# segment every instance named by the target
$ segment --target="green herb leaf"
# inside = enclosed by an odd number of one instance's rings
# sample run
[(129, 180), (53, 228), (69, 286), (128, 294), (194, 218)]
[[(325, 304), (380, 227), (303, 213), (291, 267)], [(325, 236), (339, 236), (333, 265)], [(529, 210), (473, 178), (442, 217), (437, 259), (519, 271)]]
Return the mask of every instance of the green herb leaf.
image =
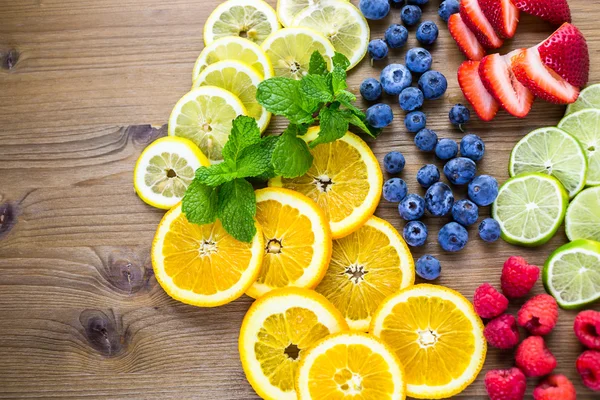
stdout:
[(305, 134), (307, 130), (307, 126), (300, 126), (291, 124), (282, 134), (273, 152), (272, 163), (276, 174), (286, 178), (294, 178), (305, 174), (311, 166), (313, 161), (313, 157), (305, 141), (297, 136)]
[(367, 124), (366, 119), (363, 115), (359, 115), (355, 113), (349, 109), (343, 110), (343, 113), (345, 118), (349, 123), (358, 128), (368, 135), (375, 138), (377, 136), (374, 132), (375, 130)]
[(338, 67), (335, 67), (332, 73), (332, 85), (334, 93), (337, 95), (341, 92), (347, 90), (347, 74), (345, 70)]
[(226, 162), (222, 162), (224, 163), (216, 164), (206, 167), (199, 167), (196, 171), (194, 182), (198, 181), (197, 182), (210, 187), (216, 187), (224, 183), (232, 180), (237, 177), (237, 173), (235, 169), (230, 168), (230, 165)]
[(195, 179), (187, 189), (182, 201), (182, 211), (190, 222), (201, 225), (215, 222), (217, 217), (218, 205), (218, 189), (215, 187), (211, 187), (204, 185)]
[(257, 98), (258, 102), (269, 111), (274, 114), (284, 116), (294, 124), (312, 123), (314, 120), (312, 116), (315, 110), (318, 105), (307, 104), (304, 100), (300, 81), (294, 80), (289, 78), (275, 77), (264, 81), (258, 85)]
[(236, 239), (243, 242), (251, 242), (256, 233), (254, 218), (256, 214), (256, 199), (253, 187), (250, 183), (243, 179), (236, 179), (222, 185), (219, 192), (218, 211), (218, 217), (226, 231)]
[(309, 74), (314, 75), (328, 75), (328, 68), (327, 63), (322, 55), (318, 51), (314, 51), (311, 56), (309, 67)]
[(339, 68), (344, 70), (345, 71), (349, 68), (350, 64), (350, 62), (348, 58), (343, 54), (338, 52), (337, 51), (332, 59), (334, 67), (335, 68)]
[(269, 164), (266, 170), (261, 174), (255, 177), (256, 179), (264, 181), (272, 178), (276, 176), (272, 162), (273, 154), (275, 148), (279, 140), (280, 136), (268, 136), (263, 138), (261, 142), (261, 146), (266, 150), (267, 156), (269, 160)]
[(330, 74), (326, 76), (316, 75), (307, 75), (301, 79), (301, 87), (306, 97), (318, 103), (324, 103), (331, 102), (334, 98), (332, 90), (332, 79)]
[(268, 171), (271, 166), (271, 155), (272, 151), (261, 142), (248, 147), (243, 150), (238, 161), (237, 178), (256, 177)]
[(234, 166), (244, 149), (252, 145), (260, 142), (261, 138), (260, 130), (256, 121), (254, 118), (246, 116), (238, 116), (233, 122), (232, 129), (227, 142), (223, 148), (222, 154), (224, 159), (233, 162)]
[[(329, 108), (323, 108), (320, 113), (320, 130), (319, 135), (315, 140), (310, 143), (310, 147), (313, 148), (317, 145), (320, 144), (332, 142), (344, 136), (344, 134), (348, 131), (349, 123), (344, 114), (344, 111), (336, 108), (335, 103)], [(337, 103), (337, 107), (339, 107), (339, 103)]]

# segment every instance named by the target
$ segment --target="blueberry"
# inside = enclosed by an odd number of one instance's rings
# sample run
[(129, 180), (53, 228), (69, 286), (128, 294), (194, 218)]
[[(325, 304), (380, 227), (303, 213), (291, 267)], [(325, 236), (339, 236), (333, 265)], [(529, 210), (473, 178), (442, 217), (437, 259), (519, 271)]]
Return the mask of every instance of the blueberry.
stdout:
[(456, 126), (460, 126), (466, 123), (470, 120), (470, 112), (468, 108), (461, 104), (455, 104), (451, 109), (449, 113), (449, 118), (451, 123)]
[(451, 212), (454, 202), (454, 197), (452, 191), (449, 186), (441, 182), (437, 182), (429, 187), (425, 195), (425, 201), (426, 209), (434, 216), (444, 216)]
[(408, 4), (423, 5), (427, 4), (429, 0), (408, 0)]
[(401, 201), (398, 207), (399, 214), (404, 220), (409, 221), (417, 220), (421, 218), (424, 214), (425, 210), (425, 203), (424, 199), (420, 196), (416, 194), (409, 194)]
[(430, 45), (434, 43), (437, 39), (439, 34), (439, 30), (436, 24), (432, 21), (423, 21), (418, 27), (416, 33), (416, 37), (419, 42), (424, 45)]
[(431, 68), (432, 62), (432, 57), (429, 51), (425, 49), (418, 47), (420, 48), (413, 48), (408, 51), (405, 57), (405, 62), (407, 67), (411, 72), (418, 73), (423, 73), (427, 71)]
[(498, 222), (492, 218), (486, 218), (480, 223), (479, 228), (479, 235), (481, 239), (489, 243), (497, 241), (500, 237), (501, 233), (500, 226)]
[(360, 88), (360, 92), (363, 98), (368, 101), (376, 101), (381, 97), (383, 89), (379, 81), (374, 78), (366, 78), (361, 84)]
[(384, 40), (380, 39), (376, 39), (371, 41), (368, 45), (368, 51), (369, 55), (372, 59), (377, 61), (383, 59), (387, 57), (389, 51), (388, 46)]
[(444, 0), (440, 5), (438, 11), (439, 16), (447, 23), (451, 15), (459, 12), (460, 5), (458, 0)]
[(439, 181), (440, 177), (440, 173), (438, 169), (435, 165), (431, 164), (427, 164), (420, 169), (417, 174), (417, 180), (420, 185), (425, 188), (428, 188), (435, 183)]
[(422, 14), (422, 9), (415, 5), (405, 5), (401, 10), (401, 19), (405, 26), (411, 26), (416, 25), (421, 18)]
[(408, 30), (404, 26), (397, 24), (393, 24), (385, 31), (385, 39), (387, 43), (390, 48), (395, 49), (403, 47), (406, 43), (408, 39)]
[(443, 170), (445, 175), (450, 182), (455, 185), (463, 185), (468, 183), (475, 177), (476, 171), (476, 165), (474, 161), (470, 159), (463, 157), (459, 157), (451, 160), (446, 163)]
[(419, 111), (415, 111), (407, 114), (404, 121), (406, 127), (409, 132), (415, 133), (425, 128), (426, 124), (426, 116), (423, 112)]
[(388, 14), (390, 10), (390, 5), (388, 0), (360, 0), (359, 7), (365, 18), (372, 20), (379, 20), (385, 18)]
[(391, 174), (397, 174), (401, 172), (404, 168), (405, 164), (405, 158), (402, 153), (396, 151), (392, 151), (387, 154), (384, 158), (384, 167), (387, 172)]
[(397, 6), (404, 5), (406, 1), (404, 0), (390, 0), (390, 2), (392, 5)]
[(477, 205), (469, 200), (463, 199), (454, 203), (452, 210), (452, 215), (454, 220), (464, 226), (469, 226), (477, 222), (479, 216), (478, 209)]
[(430, 152), (434, 150), (437, 143), (437, 135), (434, 131), (427, 129), (421, 129), (417, 134), (414, 140), (415, 144), (419, 150), (426, 152)]
[(474, 161), (478, 161), (482, 159), (484, 155), (485, 151), (485, 145), (483, 141), (479, 136), (472, 134), (468, 134), (463, 137), (460, 143), (460, 152), (462, 157), (466, 157), (471, 159)]
[(463, 249), (466, 245), (468, 241), (468, 233), (466, 229), (461, 225), (455, 222), (450, 222), (442, 227), (438, 235), (438, 241), (441, 246), (445, 251), (452, 252), (457, 252)]
[(458, 153), (458, 144), (453, 140), (445, 138), (441, 138), (438, 142), (436, 146), (435, 151), (437, 157), (442, 160), (448, 160), (454, 158)]
[(410, 86), (412, 82), (412, 74), (403, 64), (390, 64), (383, 69), (381, 73), (380, 80), (384, 90), (389, 95), (399, 95), (405, 88)]
[(441, 267), (440, 263), (438, 259), (431, 255), (424, 255), (418, 259), (416, 265), (416, 272), (418, 276), (426, 280), (433, 280), (437, 279), (440, 275), (441, 271)]
[(405, 226), (403, 232), (403, 236), (405, 240), (410, 246), (414, 247), (418, 247), (424, 245), (427, 239), (428, 231), (426, 225), (420, 221), (409, 221)]
[(423, 106), (424, 100), (423, 93), (418, 88), (412, 87), (407, 87), (400, 93), (399, 100), (400, 107), (405, 111), (413, 111)]
[(399, 202), (404, 199), (407, 195), (408, 189), (405, 181), (399, 178), (392, 178), (385, 182), (383, 189), (383, 196), (387, 201), (392, 202)]
[(418, 82), (418, 86), (424, 94), (425, 99), (430, 100), (438, 99), (443, 96), (447, 89), (447, 81), (444, 75), (439, 72), (435, 71), (426, 71), (420, 78)]
[(481, 175), (476, 177), (469, 183), (468, 190), (468, 196), (473, 202), (480, 206), (487, 206), (493, 203), (497, 197), (499, 189), (497, 180), (491, 176), (487, 175)]
[(377, 128), (384, 128), (391, 124), (393, 120), (393, 114), (392, 110), (390, 106), (386, 104), (379, 103), (367, 109), (366, 114), (366, 120), (372, 127)]

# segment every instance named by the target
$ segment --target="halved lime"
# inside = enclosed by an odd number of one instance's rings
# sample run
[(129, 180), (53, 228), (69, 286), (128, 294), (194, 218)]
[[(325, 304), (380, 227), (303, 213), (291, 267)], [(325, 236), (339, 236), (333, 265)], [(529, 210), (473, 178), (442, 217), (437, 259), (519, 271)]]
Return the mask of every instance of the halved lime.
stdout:
[(492, 207), (492, 217), (500, 224), (502, 238), (509, 243), (526, 246), (538, 246), (544, 244), (552, 238), (563, 221), (568, 203), (568, 194), (560, 182), (554, 177), (540, 173), (525, 173), (511, 178), (502, 185), (497, 198)]
[(553, 296), (561, 307), (567, 309), (573, 309), (582, 307), (600, 299), (600, 243), (595, 241), (580, 239), (562, 246), (552, 253), (545, 263), (543, 274), (543, 282), (547, 292)]
[(566, 116), (558, 125), (558, 128), (562, 129), (576, 138), (582, 145), (586, 151), (588, 159), (588, 166), (587, 185), (593, 186), (600, 185), (600, 109), (585, 109)]
[(600, 84), (594, 84), (582, 90), (577, 101), (573, 103), (568, 106), (565, 115), (568, 115), (584, 109), (595, 108), (600, 108)]
[(600, 241), (600, 186), (587, 189), (578, 194), (568, 207), (565, 219), (565, 230), (569, 240), (586, 239)]
[(509, 165), (509, 172), (511, 176), (527, 172), (539, 172), (554, 176), (562, 183), (571, 198), (581, 191), (585, 187), (587, 170), (587, 158), (583, 148), (577, 139), (560, 129), (553, 127), (548, 127), (535, 130), (524, 137), (515, 145), (511, 154)]

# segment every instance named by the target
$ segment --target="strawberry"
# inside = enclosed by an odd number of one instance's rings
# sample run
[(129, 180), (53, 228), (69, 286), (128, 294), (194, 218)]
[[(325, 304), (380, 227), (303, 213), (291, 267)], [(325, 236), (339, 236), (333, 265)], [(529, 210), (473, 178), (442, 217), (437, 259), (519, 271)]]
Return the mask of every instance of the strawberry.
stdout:
[(478, 61), (482, 59), (486, 54), (485, 50), (471, 31), (465, 24), (459, 13), (451, 15), (448, 21), (448, 28), (451, 35), (457, 43), (460, 49), (468, 59)]
[(579, 89), (569, 83), (542, 62), (538, 50), (534, 48), (530, 48), (521, 52), (513, 57), (511, 63), (513, 72), (517, 79), (536, 96), (551, 103), (560, 104), (569, 104), (575, 102), (579, 95)]
[(508, 39), (513, 37), (516, 31), (519, 20), (520, 13), (519, 9), (515, 7), (511, 0), (479, 0), (479, 4), (484, 14), (496, 32), (500, 37)]
[(516, 7), (522, 12), (536, 16), (555, 25), (560, 25), (566, 22), (571, 22), (571, 12), (567, 0), (513, 0)]
[(484, 85), (488, 91), (500, 104), (504, 109), (512, 115), (521, 118), (525, 117), (529, 112), (532, 106), (534, 99), (534, 94), (519, 82), (511, 70), (510, 61), (513, 56), (521, 50), (518, 50), (505, 56), (499, 54), (495, 54), (487, 56), (481, 61), (479, 68), (479, 74)]
[(480, 62), (476, 61), (464, 61), (458, 69), (458, 81), (465, 97), (469, 102), (481, 120), (486, 121), (491, 121), (495, 116), (499, 110), (500, 106), (498, 102), (492, 97), (485, 87), (478, 73)]
[(502, 39), (499, 38), (492, 25), (485, 16), (479, 4), (478, 0), (462, 0), (460, 4), (459, 12), (465, 24), (474, 34), (483, 47), (491, 49), (495, 49), (501, 47), (503, 43)]

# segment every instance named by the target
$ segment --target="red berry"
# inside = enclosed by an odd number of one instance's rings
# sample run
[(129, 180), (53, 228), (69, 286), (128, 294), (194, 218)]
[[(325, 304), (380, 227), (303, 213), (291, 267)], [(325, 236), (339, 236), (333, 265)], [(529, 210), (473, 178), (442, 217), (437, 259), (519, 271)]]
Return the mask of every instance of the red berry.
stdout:
[(478, 74), (480, 63), (479, 61), (465, 61), (460, 66), (458, 70), (458, 82), (465, 97), (469, 102), (481, 120), (486, 121), (491, 121), (500, 109), (500, 105), (495, 99), (487, 90)]
[(579, 313), (575, 319), (574, 324), (574, 331), (580, 342), (585, 346), (591, 349), (600, 350), (600, 312), (591, 310), (587, 310)]
[(491, 346), (502, 349), (509, 349), (515, 347), (519, 342), (519, 333), (516, 320), (514, 316), (509, 314), (505, 314), (490, 321), (486, 326), (484, 330), (484, 335), (487, 341)]
[(506, 370), (490, 370), (485, 377), (485, 385), (488, 395), (491, 400), (520, 400), (524, 399), (527, 384), (525, 376), (521, 370), (517, 368), (513, 368)]
[(504, 264), (501, 277), (501, 287), (504, 294), (509, 298), (516, 298), (525, 296), (532, 289), (540, 275), (540, 268), (534, 265), (530, 265), (521, 257), (512, 256)]
[(576, 368), (582, 379), (585, 386), (594, 391), (600, 391), (600, 351), (588, 350), (580, 355), (576, 362)]
[(558, 306), (556, 300), (551, 296), (546, 294), (542, 294), (533, 297), (525, 303), (519, 311), (517, 316), (519, 325), (527, 329), (532, 335), (545, 335), (551, 332), (555, 326), (558, 320)]
[(478, 0), (462, 0), (460, 3), (460, 15), (462, 19), (471, 32), (472, 32), (484, 48), (495, 49), (502, 47), (503, 41), (494, 30), (494, 28), (484, 14), (481, 8)]
[(530, 336), (521, 342), (516, 352), (516, 364), (524, 373), (527, 377), (540, 377), (551, 373), (556, 368), (557, 364), (556, 359), (546, 346), (543, 338), (539, 336)]
[(476, 311), (479, 316), (487, 319), (496, 317), (505, 312), (508, 307), (508, 299), (488, 283), (484, 283), (476, 289), (473, 300), (473, 304)]
[(565, 22), (571, 22), (571, 12), (567, 0), (513, 0), (515, 6), (523, 12), (536, 16), (555, 25), (559, 25)]
[(558, 374), (556, 375), (550, 375), (535, 388), (533, 395), (534, 400), (576, 400), (576, 391), (574, 386), (566, 376)]
[(468, 59), (471, 60), (478, 61), (482, 59), (486, 54), (485, 50), (471, 30), (467, 27), (459, 13), (451, 15), (448, 21), (448, 27), (450, 34), (456, 42), (459, 48)]

